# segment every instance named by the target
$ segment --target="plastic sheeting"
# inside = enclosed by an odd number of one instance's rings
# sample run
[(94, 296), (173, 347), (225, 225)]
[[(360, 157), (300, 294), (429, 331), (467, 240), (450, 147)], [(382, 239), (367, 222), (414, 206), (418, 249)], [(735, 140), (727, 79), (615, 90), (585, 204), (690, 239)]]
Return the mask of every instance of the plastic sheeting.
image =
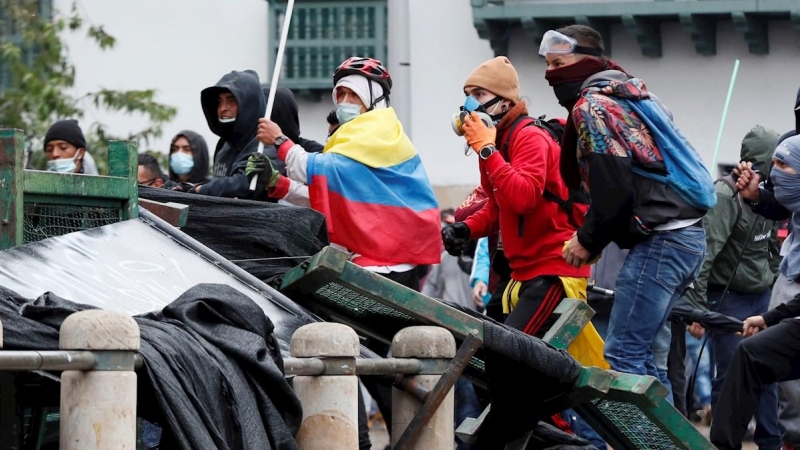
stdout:
[(199, 256), (198, 251), (180, 243), (175, 238), (140, 220), (130, 220), (115, 224), (44, 240), (0, 252), (0, 285), (14, 291), (24, 298), (36, 298), (48, 291), (76, 302), (104, 309), (122, 311), (133, 315), (160, 310), (193, 286), (203, 283), (216, 283), (230, 286), (253, 300), (272, 321), (283, 355), (288, 356), (288, 344), (294, 331), (303, 325), (317, 320), (303, 309), (262, 283), (260, 287), (224, 269), (224, 260), (213, 261)]
[(269, 282), (318, 252), (328, 244), (327, 226), (323, 215), (312, 209), (264, 202), (213, 197), (154, 188), (140, 187), (139, 197), (155, 201), (181, 203), (189, 206), (188, 221), (182, 231), (263, 281)]

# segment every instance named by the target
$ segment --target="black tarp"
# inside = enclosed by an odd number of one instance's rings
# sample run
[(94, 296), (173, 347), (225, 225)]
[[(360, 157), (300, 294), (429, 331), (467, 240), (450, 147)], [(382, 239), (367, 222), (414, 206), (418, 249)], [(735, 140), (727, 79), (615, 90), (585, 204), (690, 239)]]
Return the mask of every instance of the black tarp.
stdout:
[[(160, 448), (199, 449), (271, 449), (292, 450), (298, 448), (294, 439), (302, 418), (300, 402), (283, 376), (283, 362), (274, 333), (274, 326), (258, 305), (242, 293), (226, 285), (202, 284), (191, 288), (161, 311), (135, 316), (141, 332), (141, 352), (145, 365), (138, 373), (138, 415), (164, 428)], [(77, 311), (95, 308), (65, 300), (49, 292), (35, 300), (24, 299), (16, 293), (0, 287), (0, 312), (4, 329), (4, 348), (22, 350), (58, 349), (58, 330), (66, 317)]]
[(139, 187), (140, 198), (161, 202), (171, 202), (189, 205), (188, 221), (182, 231), (263, 281), (268, 282), (301, 263), (306, 258), (314, 255), (328, 244), (327, 228), (324, 216), (312, 209), (264, 202), (214, 197), (154, 188)]
[[(555, 348), (539, 339), (488, 319), (484, 323), (484, 356), (488, 390), (492, 406), (481, 427), (474, 450), (502, 448), (499, 444), (505, 444), (517, 439), (532, 430), (536, 433), (543, 431), (537, 424), (557, 411), (548, 409), (547, 402), (572, 390), (581, 368), (580, 364), (566, 352)], [(555, 436), (539, 436), (543, 439), (550, 439)], [(569, 440), (565, 440), (563, 444), (570, 444)]]

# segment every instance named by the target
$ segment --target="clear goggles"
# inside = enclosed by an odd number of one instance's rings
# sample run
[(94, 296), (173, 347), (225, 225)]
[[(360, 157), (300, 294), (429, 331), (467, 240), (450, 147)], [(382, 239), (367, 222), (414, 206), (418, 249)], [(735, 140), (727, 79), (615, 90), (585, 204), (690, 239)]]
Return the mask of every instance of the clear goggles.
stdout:
[(576, 40), (554, 30), (549, 30), (544, 35), (541, 42), (539, 53), (542, 57), (548, 54), (561, 55), (569, 55), (577, 53), (595, 56), (602, 56), (602, 50), (598, 48), (582, 46), (578, 44)]

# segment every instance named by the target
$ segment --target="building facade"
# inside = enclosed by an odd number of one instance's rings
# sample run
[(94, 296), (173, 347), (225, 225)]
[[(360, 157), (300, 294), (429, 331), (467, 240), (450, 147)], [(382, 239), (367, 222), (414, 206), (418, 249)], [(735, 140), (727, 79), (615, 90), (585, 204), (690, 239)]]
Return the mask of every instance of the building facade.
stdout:
[[(538, 53), (539, 41), (546, 30), (576, 22), (594, 26), (603, 34), (612, 58), (629, 72), (645, 80), (648, 87), (662, 99), (674, 115), (676, 122), (710, 167), (713, 160), (723, 110), (736, 59), (740, 64), (717, 157), (717, 166), (737, 161), (742, 137), (757, 123), (783, 132), (794, 127), (793, 107), (800, 80), (800, 1), (768, 0), (611, 1), (543, 0), (392, 0), (362, 2), (372, 8), (386, 7), (386, 62), (394, 80), (392, 103), (420, 153), (444, 206), (454, 206), (479, 180), (475, 155), (464, 156), (464, 141), (453, 133), (449, 120), (463, 102), (463, 82), (474, 67), (495, 55), (507, 55), (519, 71), (522, 95), (529, 102), (531, 114), (558, 117), (566, 116), (543, 77), (546, 66)], [(305, 135), (319, 139), (325, 137), (325, 116), (333, 107), (330, 81), (313, 88), (298, 85), (296, 92), (301, 95), (301, 126)], [(361, 2), (317, 2), (313, 5), (357, 8)], [(375, 49), (383, 43), (375, 39)], [(277, 41), (277, 27), (272, 39)]]

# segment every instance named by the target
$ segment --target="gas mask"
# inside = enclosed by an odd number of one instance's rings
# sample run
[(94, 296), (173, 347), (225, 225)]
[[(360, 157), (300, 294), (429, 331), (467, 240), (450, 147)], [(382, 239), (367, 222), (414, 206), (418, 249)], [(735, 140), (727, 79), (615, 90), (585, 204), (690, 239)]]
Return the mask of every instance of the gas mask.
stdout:
[(481, 120), (488, 127), (493, 127), (496, 123), (492, 115), (487, 112), (486, 107), (493, 107), (494, 112), (502, 98), (496, 97), (485, 105), (481, 105), (473, 96), (467, 96), (464, 105), (460, 107), (460, 112), (455, 114), (452, 118), (451, 123), (454, 132), (459, 136), (464, 136), (463, 126), (468, 115), (472, 112), (476, 112)]

